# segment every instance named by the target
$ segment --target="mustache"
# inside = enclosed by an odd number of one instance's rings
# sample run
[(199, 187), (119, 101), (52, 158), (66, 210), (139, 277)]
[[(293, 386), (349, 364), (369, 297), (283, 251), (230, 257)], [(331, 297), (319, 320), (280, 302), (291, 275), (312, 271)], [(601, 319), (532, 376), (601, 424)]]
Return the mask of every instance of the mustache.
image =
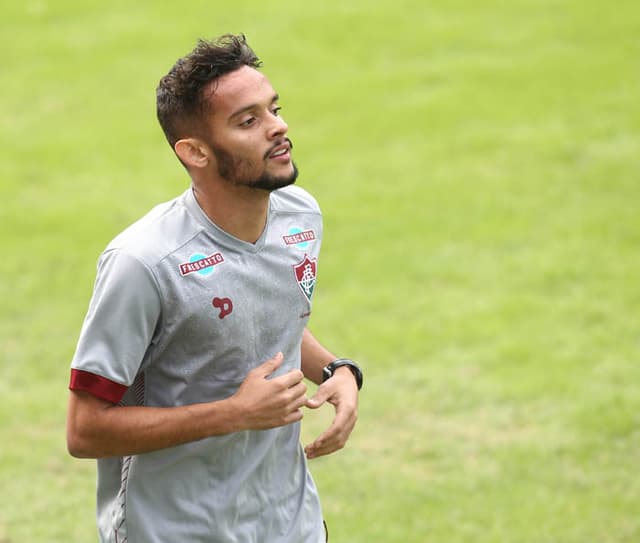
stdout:
[(284, 139), (277, 142), (265, 153), (264, 157), (265, 161), (273, 152), (276, 148), (280, 146), (286, 141), (289, 145), (290, 150), (293, 149), (293, 144), (290, 138), (289, 137), (285, 137)]

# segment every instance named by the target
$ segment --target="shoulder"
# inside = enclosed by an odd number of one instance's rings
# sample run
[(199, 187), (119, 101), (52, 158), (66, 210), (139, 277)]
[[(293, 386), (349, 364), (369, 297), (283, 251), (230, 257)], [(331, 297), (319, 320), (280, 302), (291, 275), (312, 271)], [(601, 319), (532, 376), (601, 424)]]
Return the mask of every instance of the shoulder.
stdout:
[(153, 267), (160, 261), (198, 235), (202, 229), (199, 223), (193, 218), (184, 205), (185, 196), (184, 194), (174, 199), (158, 205), (115, 237), (105, 249), (105, 253), (114, 251), (123, 254), (128, 254), (148, 266)]
[(313, 213), (320, 214), (321, 212), (318, 202), (310, 193), (298, 186), (291, 185), (275, 191), (271, 194), (271, 207), (274, 212), (290, 212)]

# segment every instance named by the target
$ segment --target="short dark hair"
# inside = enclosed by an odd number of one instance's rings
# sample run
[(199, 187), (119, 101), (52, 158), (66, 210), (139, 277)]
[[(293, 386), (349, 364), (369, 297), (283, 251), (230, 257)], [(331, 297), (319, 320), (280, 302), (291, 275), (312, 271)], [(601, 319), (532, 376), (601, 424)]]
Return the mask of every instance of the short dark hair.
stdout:
[(177, 61), (168, 73), (160, 81), (156, 91), (157, 117), (169, 143), (173, 147), (178, 140), (191, 134), (198, 133), (197, 126), (201, 115), (210, 113), (209, 94), (204, 92), (211, 82), (246, 65), (258, 69), (262, 63), (248, 44), (244, 35), (225, 34), (210, 41), (200, 39), (192, 52)]

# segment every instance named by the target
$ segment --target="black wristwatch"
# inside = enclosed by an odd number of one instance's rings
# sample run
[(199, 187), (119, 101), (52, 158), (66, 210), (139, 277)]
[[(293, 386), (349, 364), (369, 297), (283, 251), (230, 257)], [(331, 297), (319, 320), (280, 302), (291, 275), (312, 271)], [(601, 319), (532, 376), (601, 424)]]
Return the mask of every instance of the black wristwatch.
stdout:
[(358, 390), (362, 389), (363, 381), (363, 374), (359, 366), (352, 360), (344, 358), (340, 358), (335, 360), (323, 368), (323, 382), (332, 377), (336, 369), (343, 366), (347, 366), (353, 374), (356, 380)]

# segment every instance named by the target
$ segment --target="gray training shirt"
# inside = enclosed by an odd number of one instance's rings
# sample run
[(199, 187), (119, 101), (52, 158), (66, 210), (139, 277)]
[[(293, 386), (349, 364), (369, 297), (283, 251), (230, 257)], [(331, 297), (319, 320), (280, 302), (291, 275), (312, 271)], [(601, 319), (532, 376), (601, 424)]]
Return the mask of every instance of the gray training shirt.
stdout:
[[(222, 231), (206, 217), (189, 189), (176, 199), (157, 207), (114, 239), (100, 257), (94, 291), (72, 364), (70, 389), (87, 391), (104, 399), (125, 405), (177, 406), (223, 399), (233, 395), (249, 371), (281, 351), (285, 358), (278, 375), (300, 366), (301, 336), (309, 318), (322, 233), (322, 217), (316, 201), (302, 189), (292, 186), (272, 192), (266, 228), (256, 244), (246, 243)], [(321, 506), (300, 442), (300, 423), (269, 430), (237, 432), (131, 457), (98, 459), (97, 517), (101, 542), (118, 543), (319, 543), (324, 540)]]

